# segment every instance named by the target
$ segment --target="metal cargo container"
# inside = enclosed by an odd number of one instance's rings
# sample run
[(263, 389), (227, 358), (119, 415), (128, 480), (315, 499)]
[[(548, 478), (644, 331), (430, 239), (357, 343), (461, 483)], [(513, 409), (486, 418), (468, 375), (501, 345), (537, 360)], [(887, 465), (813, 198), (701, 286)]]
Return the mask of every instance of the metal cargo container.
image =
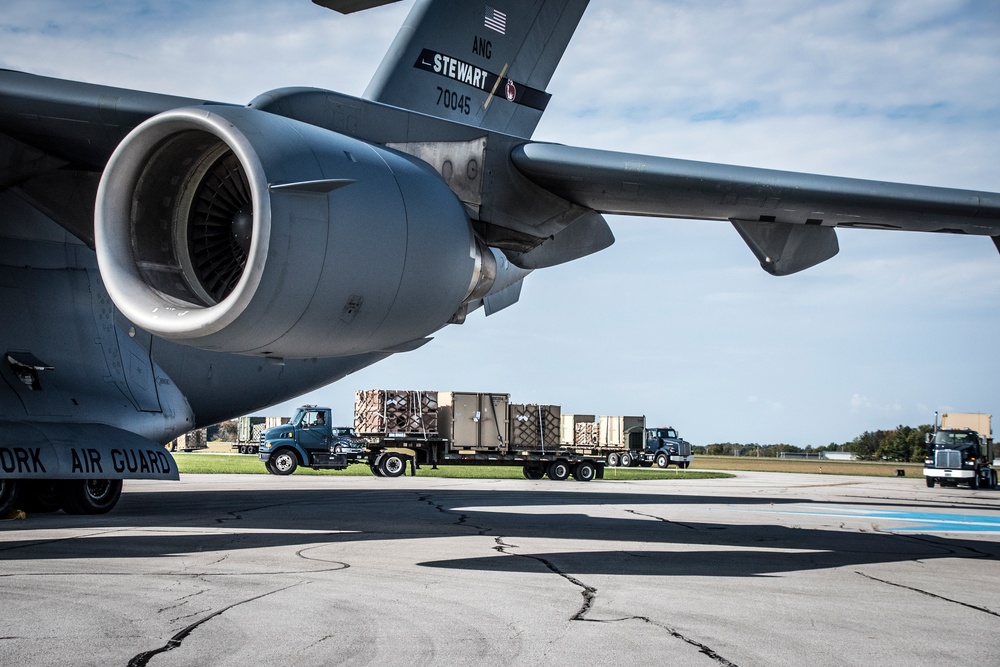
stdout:
[(440, 436), (450, 441), (450, 450), (470, 449), (475, 450), (507, 450), (509, 394), (498, 394), (467, 392), (440, 392), (438, 396), (438, 424)]
[[(596, 420), (596, 415), (586, 415), (564, 414), (560, 418), (560, 443), (566, 445), (572, 445), (577, 444), (576, 440), (577, 424), (593, 424)], [(597, 444), (595, 439), (593, 444)]]
[(640, 443), (644, 439), (645, 421), (645, 416), (600, 416), (599, 446), (610, 448), (629, 448), (629, 434), (639, 433), (638, 439)]
[(354, 421), (355, 430), (359, 435), (414, 434), (436, 434), (438, 430), (438, 393), (433, 391), (365, 390), (357, 390), (356, 395)]
[(991, 426), (991, 414), (983, 413), (941, 413), (941, 429), (971, 429), (986, 439), (992, 439)]
[(508, 441), (511, 449), (550, 450), (558, 447), (560, 430), (560, 406), (531, 404), (510, 404), (509, 409), (509, 436)]

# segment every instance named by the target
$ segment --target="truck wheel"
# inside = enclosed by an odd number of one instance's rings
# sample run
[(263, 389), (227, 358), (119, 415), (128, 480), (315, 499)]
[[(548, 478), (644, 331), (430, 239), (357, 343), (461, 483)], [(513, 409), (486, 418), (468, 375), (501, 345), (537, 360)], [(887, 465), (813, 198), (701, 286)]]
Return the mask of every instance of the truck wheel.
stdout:
[(993, 489), (997, 489), (998, 483), (998, 476), (996, 470), (991, 470), (991, 482), (990, 487)]
[(662, 469), (668, 468), (670, 464), (669, 457), (666, 455), (661, 453), (656, 456), (655, 461), (657, 466)]
[(66, 480), (59, 484), (60, 505), (67, 514), (84, 515), (94, 515), (108, 513), (116, 505), (120, 497), (122, 488), (122, 480), (92, 479), (88, 480)]
[(632, 459), (630, 453), (621, 453), (619, 459), (619, 465), (622, 467), (630, 467), (632, 463)]
[(570, 472), (568, 464), (565, 461), (560, 460), (552, 462), (548, 467), (547, 472), (548, 477), (552, 480), (559, 481), (566, 480)]
[(293, 451), (288, 449), (282, 449), (272, 455), (270, 459), (271, 468), (274, 473), (278, 475), (289, 475), (295, 472), (298, 465), (297, 457)]
[(19, 484), (17, 480), (7, 479), (0, 479), (0, 519), (2, 519), (15, 508), (18, 498), (18, 490)]
[(596, 476), (596, 469), (593, 463), (589, 461), (582, 461), (574, 466), (572, 473), (573, 476), (577, 481), (586, 482), (592, 481)]
[(927, 476), (929, 477), (925, 477), (926, 485), (930, 488), (934, 488), (936, 482), (935, 478), (931, 477)]
[(381, 477), (382, 473), (379, 467), (380, 466), (378, 466), (374, 464), (370, 464), (369, 467), (373, 475), (377, 477)]
[(608, 467), (617, 467), (619, 464), (619, 455), (613, 452), (608, 454), (606, 460)]
[(378, 465), (379, 469), (383, 476), (388, 477), (399, 477), (406, 471), (406, 461), (403, 456), (393, 452), (390, 452), (382, 457)]
[(546, 472), (542, 469), (537, 467), (529, 466), (523, 466), (523, 474), (526, 479), (533, 480), (541, 480), (544, 476)]
[(691, 463), (686, 461), (680, 464), (680, 466), (681, 468), (686, 469), (689, 467), (690, 464)]
[(979, 487), (979, 483), (978, 470), (973, 477), (969, 479), (969, 489), (976, 489)]

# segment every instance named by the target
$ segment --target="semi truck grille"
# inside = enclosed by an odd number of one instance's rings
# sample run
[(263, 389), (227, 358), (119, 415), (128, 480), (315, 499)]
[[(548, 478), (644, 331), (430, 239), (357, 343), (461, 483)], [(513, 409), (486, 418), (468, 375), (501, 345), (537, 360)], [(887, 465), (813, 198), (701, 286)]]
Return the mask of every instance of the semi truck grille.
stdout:
[(935, 468), (961, 468), (961, 452), (956, 450), (937, 450), (935, 453)]
[(678, 454), (682, 456), (690, 456), (692, 453), (692, 447), (690, 443), (686, 442), (678, 443)]

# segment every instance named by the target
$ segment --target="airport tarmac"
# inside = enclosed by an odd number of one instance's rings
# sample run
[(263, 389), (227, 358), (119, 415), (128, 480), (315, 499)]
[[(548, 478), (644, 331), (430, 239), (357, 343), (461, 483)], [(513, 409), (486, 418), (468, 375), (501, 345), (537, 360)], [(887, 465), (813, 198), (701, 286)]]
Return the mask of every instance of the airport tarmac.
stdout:
[(117, 510), (103, 517), (72, 517), (59, 513), (0, 523), (0, 665), (505, 665), (882, 665), (999, 664), (1000, 656), (1000, 491), (926, 487), (921, 478), (873, 478), (740, 472), (734, 479), (573, 482), (364, 477), (185, 475), (179, 483), (129, 481)]

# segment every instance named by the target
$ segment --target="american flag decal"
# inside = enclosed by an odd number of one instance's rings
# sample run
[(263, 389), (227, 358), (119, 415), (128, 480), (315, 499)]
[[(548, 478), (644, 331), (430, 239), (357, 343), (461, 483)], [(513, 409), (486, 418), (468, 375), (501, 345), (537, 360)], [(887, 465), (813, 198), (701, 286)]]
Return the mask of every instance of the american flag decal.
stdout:
[(506, 26), (506, 14), (490, 6), (485, 6), (484, 26), (487, 28), (495, 31), (503, 35), (505, 34)]

